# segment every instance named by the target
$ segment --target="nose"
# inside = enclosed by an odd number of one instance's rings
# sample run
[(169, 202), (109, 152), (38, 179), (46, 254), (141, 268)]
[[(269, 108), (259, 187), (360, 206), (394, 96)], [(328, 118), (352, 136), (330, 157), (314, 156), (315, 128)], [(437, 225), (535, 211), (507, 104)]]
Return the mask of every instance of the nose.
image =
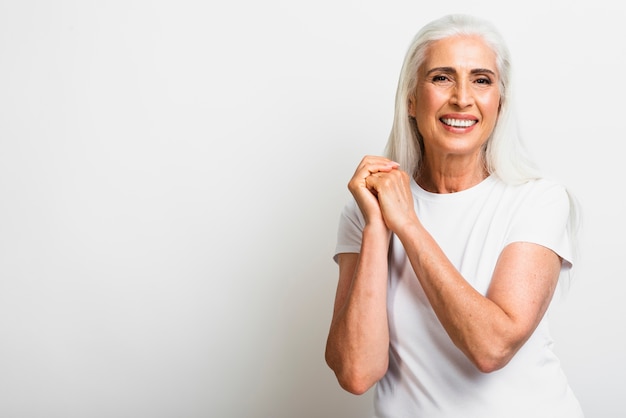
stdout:
[(461, 108), (465, 108), (471, 106), (474, 102), (473, 92), (469, 81), (461, 80), (456, 83), (454, 88), (453, 93), (451, 97), (451, 102), (457, 106)]

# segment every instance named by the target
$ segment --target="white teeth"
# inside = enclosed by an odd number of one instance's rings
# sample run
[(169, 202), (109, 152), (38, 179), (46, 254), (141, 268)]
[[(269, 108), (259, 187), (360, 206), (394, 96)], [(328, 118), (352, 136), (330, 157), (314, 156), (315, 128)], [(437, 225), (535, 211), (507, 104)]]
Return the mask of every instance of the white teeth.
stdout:
[(447, 125), (454, 127), (463, 128), (465, 128), (473, 125), (478, 122), (475, 120), (464, 120), (448, 118), (442, 118), (441, 121)]

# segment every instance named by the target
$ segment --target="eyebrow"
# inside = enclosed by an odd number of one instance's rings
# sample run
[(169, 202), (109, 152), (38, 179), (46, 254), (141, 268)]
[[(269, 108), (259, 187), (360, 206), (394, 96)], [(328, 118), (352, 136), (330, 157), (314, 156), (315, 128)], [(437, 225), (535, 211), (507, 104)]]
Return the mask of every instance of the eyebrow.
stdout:
[[(450, 73), (454, 74), (456, 72), (455, 68), (451, 67), (436, 67), (427, 71), (427, 75), (429, 75), (434, 72), (439, 72)], [(485, 73), (493, 75), (495, 78), (496, 74), (493, 70), (492, 70), (485, 68), (477, 68), (470, 70), (471, 75), (472, 74), (485, 74)]]

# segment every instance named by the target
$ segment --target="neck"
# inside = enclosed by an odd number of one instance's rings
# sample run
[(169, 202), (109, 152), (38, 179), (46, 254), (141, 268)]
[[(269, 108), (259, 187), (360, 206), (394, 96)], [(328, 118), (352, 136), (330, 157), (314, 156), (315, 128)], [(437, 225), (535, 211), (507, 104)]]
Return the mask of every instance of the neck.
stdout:
[(478, 184), (488, 177), (489, 173), (483, 164), (466, 167), (458, 167), (442, 169), (433, 169), (425, 160), (420, 170), (415, 177), (416, 182), (425, 190), (429, 192), (442, 194), (449, 193), (453, 193), (468, 189)]

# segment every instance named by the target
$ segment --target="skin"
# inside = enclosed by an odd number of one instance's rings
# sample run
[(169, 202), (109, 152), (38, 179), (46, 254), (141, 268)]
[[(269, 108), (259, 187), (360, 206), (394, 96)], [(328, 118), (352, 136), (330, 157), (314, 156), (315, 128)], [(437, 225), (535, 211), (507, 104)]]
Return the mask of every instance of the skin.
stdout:
[[(561, 260), (553, 251), (536, 244), (519, 242), (508, 245), (500, 254), (487, 294), (483, 295), (474, 290), (450, 262), (437, 243), (421, 223), (415, 212), (410, 185), (411, 177), (394, 162), (379, 156), (366, 156), (360, 163), (348, 185), (366, 220), (360, 254), (345, 253), (338, 256), (339, 278), (332, 320), (326, 347), (326, 360), (343, 388), (355, 394), (362, 394), (384, 376), (388, 367), (389, 334), (387, 312), (387, 255), (390, 233), (394, 233), (402, 242), (412, 267), (438, 318), (453, 342), (481, 372), (488, 373), (504, 367), (535, 330), (551, 301), (560, 272)], [(424, 142), (424, 160), (417, 181), (424, 190), (439, 193), (457, 192), (476, 185), (487, 176), (482, 157), (483, 147), (496, 124), (500, 103), (495, 53), (478, 37), (451, 37), (433, 43), (427, 52), (425, 62), (418, 70), (418, 86), (409, 99), (409, 114), (416, 119)], [(446, 125), (442, 120), (447, 118), (477, 121), (469, 127), (457, 128)]]

